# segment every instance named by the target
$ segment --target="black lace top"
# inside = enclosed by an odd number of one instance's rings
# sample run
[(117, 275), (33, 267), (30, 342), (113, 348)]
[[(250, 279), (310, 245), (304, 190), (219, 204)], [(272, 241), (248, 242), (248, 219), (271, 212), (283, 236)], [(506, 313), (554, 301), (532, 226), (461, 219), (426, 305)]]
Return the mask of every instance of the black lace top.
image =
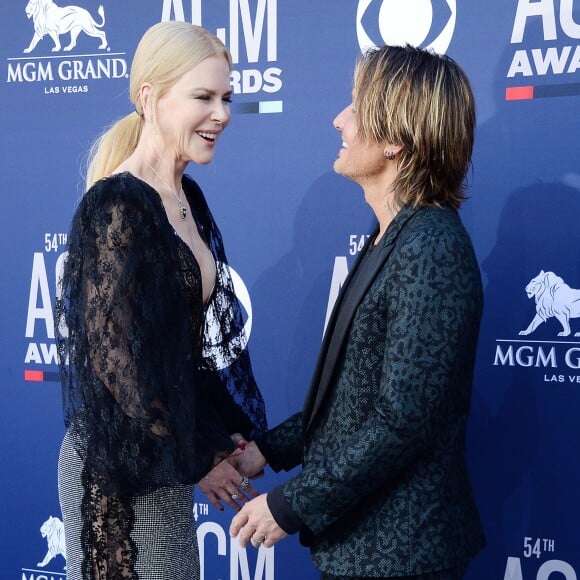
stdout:
[(201, 274), (193, 253), (172, 229), (156, 190), (127, 172), (99, 181), (83, 197), (72, 221), (67, 258), (56, 307), (57, 341), (61, 370), (65, 422), (84, 462), (83, 545), (91, 547), (92, 554), (85, 554), (83, 577), (132, 578), (131, 568), (136, 556), (130, 537), (133, 518), (131, 497), (157, 487), (196, 482), (210, 470), (216, 454), (226, 456), (233, 448), (229, 435), (239, 431), (249, 439), (266, 430), (264, 403), (252, 374), (240, 306), (235, 296), (221, 236), (198, 185), (186, 176), (182, 183), (201, 235), (213, 254), (217, 266), (216, 285), (207, 308), (202, 301)]

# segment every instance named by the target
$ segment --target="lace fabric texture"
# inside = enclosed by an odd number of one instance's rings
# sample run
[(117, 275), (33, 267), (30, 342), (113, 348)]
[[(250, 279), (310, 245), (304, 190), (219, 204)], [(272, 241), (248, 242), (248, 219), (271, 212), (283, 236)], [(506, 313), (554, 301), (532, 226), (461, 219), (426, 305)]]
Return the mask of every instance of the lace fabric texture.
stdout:
[(214, 256), (217, 266), (216, 286), (207, 309), (202, 302), (201, 275), (195, 257), (168, 222), (159, 196), (150, 186), (126, 172), (100, 181), (85, 194), (73, 219), (66, 262), (56, 307), (57, 341), (61, 370), (65, 423), (78, 445), (77, 451), (83, 460), (83, 531), (83, 578), (135, 578), (136, 547), (131, 538), (134, 497), (154, 488), (196, 482), (211, 469), (215, 455), (225, 456), (233, 449), (229, 434), (238, 431), (250, 438), (266, 430), (264, 402), (255, 382), (247, 352), (241, 308), (236, 298), (220, 234), (198, 185), (185, 176), (183, 185), (200, 232)]

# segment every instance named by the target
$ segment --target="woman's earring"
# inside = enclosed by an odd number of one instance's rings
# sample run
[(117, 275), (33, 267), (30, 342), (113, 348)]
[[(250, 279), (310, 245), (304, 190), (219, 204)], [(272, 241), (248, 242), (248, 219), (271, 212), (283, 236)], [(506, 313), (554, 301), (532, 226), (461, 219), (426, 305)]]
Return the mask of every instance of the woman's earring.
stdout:
[(385, 151), (384, 154), (385, 159), (390, 160), (394, 160), (396, 156), (396, 153), (392, 151)]

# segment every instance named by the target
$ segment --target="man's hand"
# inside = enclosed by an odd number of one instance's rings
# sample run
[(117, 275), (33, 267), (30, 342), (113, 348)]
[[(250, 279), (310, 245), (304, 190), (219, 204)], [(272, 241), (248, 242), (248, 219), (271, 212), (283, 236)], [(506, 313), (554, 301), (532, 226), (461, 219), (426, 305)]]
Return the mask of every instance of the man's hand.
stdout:
[(261, 544), (265, 547), (270, 547), (288, 535), (278, 525), (274, 519), (267, 504), (267, 494), (263, 494), (245, 504), (238, 514), (234, 517), (230, 526), (230, 537), (239, 537), (239, 542), (242, 547), (246, 547), (250, 541), (255, 548), (259, 548)]

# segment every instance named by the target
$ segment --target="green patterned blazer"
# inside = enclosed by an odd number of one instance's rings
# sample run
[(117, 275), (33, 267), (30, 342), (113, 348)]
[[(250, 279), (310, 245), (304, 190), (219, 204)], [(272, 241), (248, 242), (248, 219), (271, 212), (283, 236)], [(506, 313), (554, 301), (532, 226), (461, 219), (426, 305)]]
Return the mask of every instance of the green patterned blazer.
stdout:
[(484, 546), (485, 540), (469, 478), (465, 455), (466, 425), (470, 408), (474, 363), (483, 302), (480, 272), (470, 240), (456, 211), (448, 208), (414, 209), (406, 205), (396, 216), (373, 252), (381, 252), (370, 271), (367, 267), (363, 279), (354, 275), (364, 258), (358, 260), (342, 288), (325, 335), (303, 411), (263, 435), (257, 443), (274, 470), (288, 470), (302, 463), (302, 471), (268, 494), (268, 503), (277, 522), (289, 533), (300, 531), (301, 542), (309, 548), (318, 569), (337, 576), (393, 576), (414, 575), (452, 567), (468, 561)]

